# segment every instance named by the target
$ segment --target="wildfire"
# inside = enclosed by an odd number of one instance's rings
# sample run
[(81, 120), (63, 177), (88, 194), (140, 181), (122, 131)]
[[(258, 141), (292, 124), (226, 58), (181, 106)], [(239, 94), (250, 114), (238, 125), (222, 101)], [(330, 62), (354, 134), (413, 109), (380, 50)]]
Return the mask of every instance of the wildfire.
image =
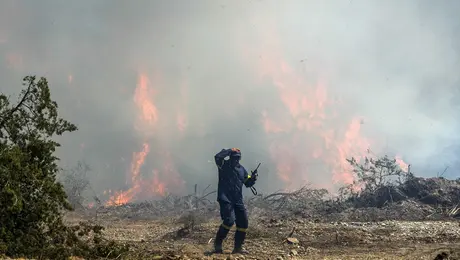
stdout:
[[(257, 45), (257, 41), (250, 41), (256, 46), (245, 46), (245, 50), (251, 53), (260, 53), (260, 59), (246, 60), (259, 81), (275, 90), (279, 98), (273, 106), (269, 105), (260, 111), (260, 118), (263, 129), (269, 143), (266, 147), (276, 167), (277, 176), (284, 184), (285, 189), (295, 188), (307, 181), (322, 182), (326, 179), (331, 180), (320, 184), (326, 188), (333, 188), (333, 184), (352, 184), (355, 177), (352, 168), (346, 159), (353, 157), (358, 161), (368, 154), (372, 141), (363, 135), (363, 119), (358, 115), (341, 113), (347, 104), (338, 103), (333, 95), (333, 90), (327, 81), (329, 75), (306, 76), (301, 69), (294, 66), (283, 54), (280, 39), (275, 30), (277, 26), (268, 25), (273, 31), (259, 32), (258, 38), (263, 44)], [(155, 148), (152, 141), (164, 137), (165, 126), (172, 126), (175, 131), (166, 134), (168, 138), (178, 134), (183, 137), (188, 128), (194, 127), (199, 132), (206, 133), (206, 126), (188, 120), (188, 84), (183, 82), (169, 88), (177, 87), (175, 99), (167, 99), (169, 103), (166, 109), (162, 109), (160, 99), (166, 100), (164, 88), (158, 88), (158, 82), (152, 82), (146, 73), (141, 73), (138, 78), (137, 86), (134, 93), (134, 99), (138, 112), (135, 128), (142, 137), (142, 148), (133, 153), (130, 170), (127, 179), (128, 189), (113, 193), (107, 205), (124, 204), (137, 199), (164, 195), (169, 191), (183, 189), (184, 183), (177, 169), (172, 155), (168, 150), (167, 145), (157, 145), (168, 141), (155, 142)], [(235, 100), (239, 106), (249, 102), (244, 93), (238, 93)], [(408, 171), (408, 165), (397, 156), (396, 161), (403, 171)], [(233, 111), (227, 111), (230, 116)], [(246, 59), (251, 55), (244, 55)]]
[(135, 91), (134, 100), (140, 111), (139, 122), (138, 121), (139, 127), (144, 127), (144, 129), (140, 129), (141, 131), (145, 131), (149, 132), (151, 127), (155, 126), (159, 119), (158, 110), (152, 100), (154, 99), (155, 93), (154, 89), (150, 87), (150, 81), (144, 73), (139, 76), (139, 82), (137, 87)]
[(342, 141), (337, 144), (335, 148), (337, 149), (339, 159), (333, 170), (333, 179), (344, 183), (349, 184), (353, 183), (354, 178), (353, 169), (346, 160), (352, 156), (359, 162), (366, 154), (370, 146), (369, 142), (364, 138), (360, 136), (361, 120), (358, 118), (354, 118), (351, 123), (350, 123)]
[(142, 180), (139, 175), (141, 167), (144, 163), (146, 157), (149, 152), (150, 146), (144, 142), (142, 151), (133, 153), (133, 157), (131, 165), (130, 178), (131, 188), (126, 191), (121, 191), (112, 196), (107, 203), (107, 205), (116, 205), (125, 204), (132, 200), (135, 196), (135, 195), (141, 191)]
[[(316, 84), (309, 84), (284, 62), (273, 57), (273, 68), (263, 74), (267, 75), (279, 91), (281, 101), (286, 106), (286, 113), (291, 121), (287, 123), (278, 123), (270, 118), (267, 112), (263, 112), (263, 124), (268, 135), (284, 132), (289, 133), (292, 138), (289, 148), (279, 149), (270, 149), (273, 159), (278, 165), (278, 174), (285, 184), (303, 182), (306, 176), (311, 176), (308, 165), (301, 165), (297, 161), (320, 160), (331, 168), (322, 170), (332, 172), (332, 181), (343, 183), (352, 183), (354, 178), (353, 173), (346, 159), (352, 156), (359, 158), (363, 156), (369, 147), (369, 141), (360, 135), (361, 123), (360, 118), (352, 118), (349, 124), (342, 133), (337, 128), (334, 113), (326, 113), (325, 106), (334, 104), (328, 99), (326, 85), (321, 81)], [(299, 154), (292, 154), (292, 150), (298, 151)], [(281, 142), (275, 138), (275, 143)], [(265, 63), (263, 68), (268, 68)]]
[(131, 169), (131, 182), (134, 184), (138, 183), (140, 180), (139, 172), (141, 167), (144, 163), (145, 159), (147, 155), (150, 151), (150, 147), (146, 142), (145, 144), (144, 142), (142, 151), (137, 153), (133, 153), (133, 161)]
[(165, 193), (165, 187), (164, 183), (162, 183), (159, 179), (159, 172), (156, 170), (153, 171), (154, 176), (151, 185), (151, 190), (158, 193), (163, 194)]
[[(281, 47), (281, 43), (276, 31), (276, 23), (270, 18), (254, 17), (254, 23), (270, 30), (254, 32), (261, 44), (257, 46), (257, 41), (253, 42), (254, 46), (246, 45), (244, 59), (250, 57), (249, 53), (260, 53), (260, 58), (256, 62), (245, 60), (251, 64), (259, 80), (271, 85), (277, 89), (281, 103), (285, 108), (284, 112), (267, 109), (262, 112), (262, 123), (265, 131), (271, 143), (269, 150), (273, 160), (277, 167), (277, 173), (279, 177), (288, 187), (294, 183), (297, 184), (315, 179), (324, 179), (324, 174), (331, 174), (330, 179), (337, 183), (352, 183), (354, 179), (353, 171), (346, 159), (354, 156), (357, 160), (366, 155), (370, 145), (370, 141), (361, 135), (361, 119), (357, 117), (350, 117), (347, 124), (343, 115), (338, 117), (339, 104), (329, 97), (326, 79), (327, 75), (316, 78), (306, 77), (300, 69), (296, 69), (284, 59)], [(329, 183), (322, 185), (331, 187)], [(322, 178), (317, 177), (320, 174)]]
[(152, 87), (149, 78), (144, 74), (140, 74), (136, 90), (134, 96), (134, 101), (137, 106), (140, 113), (136, 125), (136, 129), (141, 132), (147, 141), (144, 141), (141, 151), (133, 153), (132, 160), (127, 182), (131, 187), (124, 191), (115, 192), (107, 202), (106, 205), (116, 205), (125, 204), (131, 201), (141, 198), (149, 198), (157, 196), (164, 196), (168, 189), (182, 189), (184, 184), (171, 159), (169, 153), (162, 151), (155, 151), (154, 157), (159, 159), (163, 163), (161, 170), (153, 169), (151, 178), (142, 178), (141, 174), (141, 170), (152, 150), (148, 139), (152, 138), (152, 134), (160, 118), (158, 109), (154, 102), (154, 98), (156, 97), (156, 93)]

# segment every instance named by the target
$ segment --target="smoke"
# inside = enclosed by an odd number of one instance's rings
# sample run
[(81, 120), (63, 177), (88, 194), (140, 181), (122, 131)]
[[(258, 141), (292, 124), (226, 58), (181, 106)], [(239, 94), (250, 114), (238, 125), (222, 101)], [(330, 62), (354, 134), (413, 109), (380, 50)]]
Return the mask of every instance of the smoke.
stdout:
[[(59, 151), (62, 166), (71, 166), (84, 159), (93, 169), (91, 182), (97, 191), (127, 189), (132, 186), (131, 180), (133, 153), (141, 152), (144, 142), (151, 148), (139, 172), (145, 180), (151, 180), (154, 168), (162, 181), (178, 172), (184, 189), (192, 189), (195, 182), (204, 187), (217, 181), (213, 155), (222, 148), (239, 147), (243, 152), (243, 164), (249, 170), (261, 162), (259, 189), (265, 191), (301, 185), (306, 180), (318, 186), (330, 187), (350, 180), (349, 169), (344, 169), (344, 157), (365, 156), (368, 148), (376, 155), (401, 156), (417, 174), (432, 175), (448, 166), (454, 169), (460, 164), (457, 158), (459, 148), (458, 125), (459, 42), (460, 22), (457, 18), (460, 6), (458, 1), (403, 1), (273, 1), (85, 1), (63, 2), (55, 0), (31, 1), (6, 0), (0, 3), (0, 62), (1, 92), (17, 94), (22, 76), (33, 74), (47, 77), (63, 116), (78, 125), (80, 131), (60, 137), (62, 147)], [(148, 81), (142, 98), (135, 98), (142, 76)]]

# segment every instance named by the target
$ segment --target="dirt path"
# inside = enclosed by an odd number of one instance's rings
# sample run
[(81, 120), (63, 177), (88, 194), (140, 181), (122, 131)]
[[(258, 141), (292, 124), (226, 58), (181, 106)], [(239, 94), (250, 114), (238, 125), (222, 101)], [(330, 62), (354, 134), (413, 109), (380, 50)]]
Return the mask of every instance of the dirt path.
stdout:
[[(212, 240), (219, 224), (217, 220), (200, 225), (193, 230), (183, 229), (171, 219), (146, 221), (120, 220), (99, 220), (98, 223), (106, 227), (105, 233), (110, 238), (133, 245), (128, 259), (302, 259), (434, 259), (440, 252), (446, 252), (452, 259), (456, 259), (456, 252), (460, 252), (460, 226), (458, 222), (413, 222), (393, 221), (374, 223), (318, 223), (301, 220), (290, 221), (274, 220), (252, 220), (251, 228), (248, 232), (246, 247), (251, 253), (245, 256), (233, 255), (229, 254), (232, 248), (233, 232), (224, 244), (226, 253), (222, 255), (206, 255), (212, 247)], [(287, 238), (295, 227), (292, 243), (288, 242)]]

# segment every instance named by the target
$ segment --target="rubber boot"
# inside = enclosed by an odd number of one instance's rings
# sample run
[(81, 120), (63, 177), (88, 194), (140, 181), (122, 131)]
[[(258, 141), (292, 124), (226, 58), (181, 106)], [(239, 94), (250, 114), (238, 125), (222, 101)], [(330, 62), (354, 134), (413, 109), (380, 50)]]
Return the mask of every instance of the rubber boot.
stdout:
[(246, 235), (246, 232), (238, 231), (238, 229), (235, 233), (235, 240), (233, 254), (248, 254), (249, 252), (243, 248), (244, 243)]
[(222, 226), (220, 226), (216, 234), (215, 240), (214, 243), (214, 253), (223, 253), (223, 249), (222, 245), (223, 241), (227, 236), (230, 230), (225, 228)]

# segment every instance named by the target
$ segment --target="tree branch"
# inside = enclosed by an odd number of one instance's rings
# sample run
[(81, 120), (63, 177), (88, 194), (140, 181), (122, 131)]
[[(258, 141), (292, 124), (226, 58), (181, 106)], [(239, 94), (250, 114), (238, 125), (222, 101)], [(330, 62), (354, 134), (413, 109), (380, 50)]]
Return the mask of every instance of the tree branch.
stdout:
[(3, 128), (5, 124), (16, 111), (22, 106), (30, 92), (32, 85), (33, 85), (33, 81), (30, 81), (26, 91), (18, 104), (12, 109), (8, 115), (3, 118), (0, 122), (0, 128)]

